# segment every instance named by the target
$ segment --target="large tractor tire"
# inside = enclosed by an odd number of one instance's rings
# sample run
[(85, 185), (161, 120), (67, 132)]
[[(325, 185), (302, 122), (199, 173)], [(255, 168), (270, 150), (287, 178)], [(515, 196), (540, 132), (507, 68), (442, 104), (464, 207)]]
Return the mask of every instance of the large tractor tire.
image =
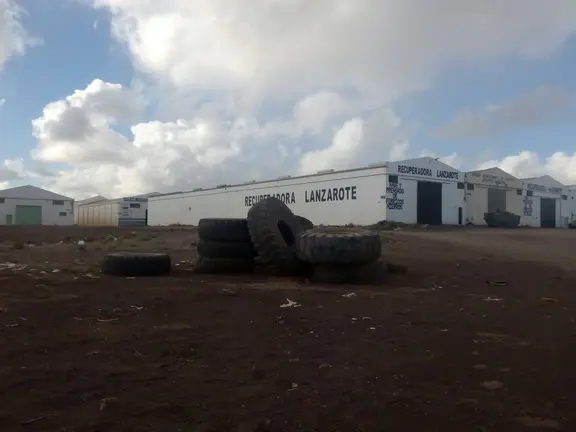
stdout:
[(107, 254), (101, 266), (101, 272), (105, 274), (111, 275), (128, 277), (147, 276), (159, 276), (168, 274), (171, 270), (171, 259), (169, 255), (162, 253), (119, 252), (116, 252)]
[(252, 259), (217, 258), (199, 257), (196, 263), (195, 271), (199, 273), (220, 274), (248, 273), (254, 271), (254, 260)]
[(250, 237), (248, 231), (247, 223), (246, 219), (240, 218), (205, 218), (199, 220), (198, 231), (199, 238), (206, 241), (225, 242), (250, 242)]
[(302, 216), (296, 215), (296, 217), (300, 223), (301, 226), (303, 230), (307, 230), (312, 229), (314, 228), (314, 224), (308, 219)]
[(317, 228), (303, 232), (296, 238), (296, 252), (299, 260), (312, 264), (351, 264), (366, 263), (377, 260), (381, 254), (381, 239), (378, 232), (355, 228), (339, 228), (327, 227), (325, 228)]
[(277, 198), (271, 197), (262, 200), (250, 208), (247, 218), (250, 237), (254, 246), (258, 253), (276, 275), (295, 275), (299, 273), (302, 267), (296, 256), (295, 249), (296, 236), (304, 231), (298, 219), (284, 203)]
[(251, 242), (221, 242), (200, 240), (197, 247), (198, 254), (203, 257), (208, 258), (224, 258), (251, 259), (257, 256), (257, 252)]

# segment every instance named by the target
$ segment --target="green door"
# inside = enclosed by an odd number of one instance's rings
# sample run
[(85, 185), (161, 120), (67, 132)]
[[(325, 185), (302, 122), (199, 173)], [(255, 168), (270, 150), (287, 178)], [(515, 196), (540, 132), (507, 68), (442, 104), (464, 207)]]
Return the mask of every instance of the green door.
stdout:
[(17, 205), (15, 215), (15, 225), (42, 225), (42, 206)]

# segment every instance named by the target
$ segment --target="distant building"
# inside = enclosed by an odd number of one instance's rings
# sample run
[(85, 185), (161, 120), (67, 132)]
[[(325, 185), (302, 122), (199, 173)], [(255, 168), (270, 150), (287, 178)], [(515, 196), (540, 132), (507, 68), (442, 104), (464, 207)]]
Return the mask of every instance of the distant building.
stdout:
[(107, 199), (99, 195), (76, 203), (75, 220), (76, 225), (108, 226), (132, 227), (147, 226), (148, 210), (148, 200), (147, 196), (137, 196), (114, 199)]
[(61, 195), (31, 185), (27, 185), (8, 189), (0, 190), (0, 225), (26, 225), (30, 226), (53, 225), (74, 225), (74, 199)]

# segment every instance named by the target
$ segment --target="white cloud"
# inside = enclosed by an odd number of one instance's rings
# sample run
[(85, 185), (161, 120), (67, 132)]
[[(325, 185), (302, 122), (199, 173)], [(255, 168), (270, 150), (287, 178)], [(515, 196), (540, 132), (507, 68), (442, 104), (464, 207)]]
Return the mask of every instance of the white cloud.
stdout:
[(427, 84), (446, 63), (455, 59), (474, 61), (508, 55), (541, 56), (548, 54), (576, 30), (576, 8), (572, 0), (554, 0), (546, 3), (539, 0), (489, 0), (481, 2), (469, 0), (438, 0), (431, 2), (416, 0), (301, 0), (281, 1), (259, 0), (211, 1), (167, 0), (159, 2), (136, 0), (92, 0), (94, 5), (111, 11), (114, 34), (128, 46), (135, 63), (142, 71), (160, 76), (183, 88), (235, 91), (251, 98), (268, 98), (304, 94), (319, 88), (351, 87), (365, 95), (388, 101)]
[(17, 159), (15, 160), (5, 160), (1, 166), (0, 164), (0, 182), (8, 182), (20, 179), (21, 178), (26, 175), (24, 168), (23, 159)]
[(478, 165), (477, 169), (484, 169), (496, 166), (519, 178), (527, 178), (541, 176), (546, 174), (567, 185), (576, 184), (576, 152), (572, 154), (568, 154), (561, 152), (557, 152), (545, 158), (541, 158), (538, 154), (534, 152), (525, 151), (514, 155), (507, 156), (500, 160), (492, 160), (484, 162)]
[[(389, 106), (404, 95), (428, 86), (442, 69), (454, 62), (484, 62), (511, 56), (543, 57), (556, 50), (576, 29), (576, 9), (573, 0), (554, 0), (545, 4), (539, 0), (477, 1), (439, 0), (432, 2), (409, 0), (237, 0), (232, 2), (201, 0), (91, 0), (93, 5), (110, 11), (113, 33), (126, 47), (155, 105), (167, 108), (157, 121), (141, 122), (142, 100), (134, 92), (115, 84), (96, 81), (63, 100), (49, 104), (32, 126), (39, 145), (33, 155), (39, 161), (67, 163), (51, 184), (59, 192), (72, 195), (99, 193), (108, 196), (217, 184), (329, 168), (344, 168), (374, 161), (400, 159), (412, 155), (402, 123)], [(458, 155), (450, 155), (442, 160), (461, 163)]]
[(568, 115), (574, 105), (575, 97), (565, 89), (548, 86), (538, 87), (533, 91), (504, 102), (500, 105), (492, 105), (480, 110), (467, 109), (460, 112), (447, 124), (441, 127), (438, 134), (440, 138), (480, 138), (515, 128), (524, 128), (541, 124)]
[(0, 73), (4, 65), (9, 58), (14, 55), (20, 55), (24, 53), (29, 46), (39, 43), (39, 40), (30, 37), (21, 23), (21, 18), (25, 11), (13, 0), (0, 0)]

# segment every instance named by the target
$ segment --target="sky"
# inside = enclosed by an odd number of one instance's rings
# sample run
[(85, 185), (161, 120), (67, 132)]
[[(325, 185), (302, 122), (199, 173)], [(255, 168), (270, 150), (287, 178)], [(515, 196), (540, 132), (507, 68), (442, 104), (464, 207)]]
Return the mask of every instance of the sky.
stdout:
[(215, 0), (0, 0), (0, 188), (31, 184), (79, 199), (99, 194), (110, 198), (152, 192), (165, 192), (361, 166), (376, 162), (431, 156), (464, 171), (497, 166), (520, 178), (549, 174), (565, 184), (576, 184), (576, 2), (572, 0), (434, 0)]

